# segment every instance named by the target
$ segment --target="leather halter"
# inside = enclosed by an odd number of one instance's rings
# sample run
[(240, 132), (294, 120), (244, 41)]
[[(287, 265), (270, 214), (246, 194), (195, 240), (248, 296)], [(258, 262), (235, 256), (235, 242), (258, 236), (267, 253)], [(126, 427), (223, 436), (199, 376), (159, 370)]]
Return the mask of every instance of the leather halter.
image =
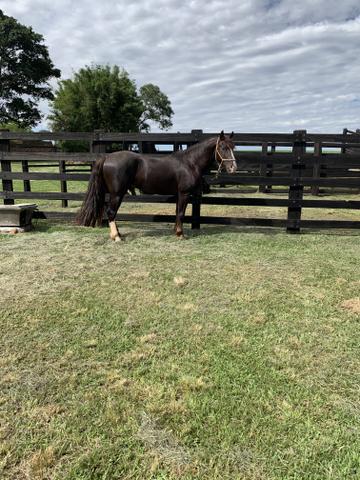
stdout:
[(217, 155), (220, 157), (221, 161), (220, 163), (219, 161), (219, 168), (218, 166), (217, 176), (221, 171), (221, 170), (223, 163), (228, 162), (235, 162), (236, 160), (233, 153), (232, 149), (230, 149), (232, 156), (232, 158), (223, 158), (218, 148), (220, 137), (217, 138), (217, 139), (215, 151), (215, 159), (217, 162)]

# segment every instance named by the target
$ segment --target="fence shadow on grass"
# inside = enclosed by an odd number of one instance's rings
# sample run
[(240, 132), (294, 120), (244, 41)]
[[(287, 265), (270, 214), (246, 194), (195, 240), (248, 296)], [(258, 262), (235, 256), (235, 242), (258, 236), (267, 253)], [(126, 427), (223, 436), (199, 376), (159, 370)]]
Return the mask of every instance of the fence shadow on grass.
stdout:
[[(243, 225), (207, 225), (203, 224), (199, 230), (192, 230), (189, 225), (185, 230), (185, 241), (208, 236), (230, 234), (260, 234), (268, 236), (289, 235), (282, 227), (260, 227)], [(127, 222), (119, 222), (119, 229), (125, 241), (131, 241), (143, 237), (162, 237), (176, 240), (173, 229), (173, 224), (157, 223), (143, 223)], [(80, 227), (72, 223), (50, 220), (33, 219), (33, 232), (49, 233), (61, 230), (75, 233), (79, 235), (90, 233), (104, 237), (108, 237), (108, 226), (99, 227), (94, 230), (89, 227)], [(318, 234), (330, 236), (360, 236), (360, 231), (347, 229), (328, 229), (305, 228), (301, 230), (301, 235)]]

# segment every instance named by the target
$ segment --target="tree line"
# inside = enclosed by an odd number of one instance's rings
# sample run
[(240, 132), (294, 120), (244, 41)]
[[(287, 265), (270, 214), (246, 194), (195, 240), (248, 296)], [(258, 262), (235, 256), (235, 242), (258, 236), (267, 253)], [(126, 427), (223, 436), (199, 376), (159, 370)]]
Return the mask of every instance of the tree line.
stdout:
[[(136, 83), (123, 68), (116, 65), (95, 65), (85, 66), (73, 74), (73, 78), (61, 79), (61, 71), (54, 66), (42, 35), (34, 32), (32, 28), (21, 24), (14, 18), (6, 15), (0, 9), (0, 128), (29, 130), (37, 125), (43, 116), (39, 108), (39, 101), (46, 100), (50, 101), (51, 112), (48, 118), (52, 131), (91, 131), (97, 129), (128, 132), (149, 131), (152, 123), (163, 129), (171, 128), (173, 112), (170, 101), (157, 85), (149, 83), (137, 88)], [(53, 91), (50, 83), (54, 79), (58, 79), (57, 89)]]

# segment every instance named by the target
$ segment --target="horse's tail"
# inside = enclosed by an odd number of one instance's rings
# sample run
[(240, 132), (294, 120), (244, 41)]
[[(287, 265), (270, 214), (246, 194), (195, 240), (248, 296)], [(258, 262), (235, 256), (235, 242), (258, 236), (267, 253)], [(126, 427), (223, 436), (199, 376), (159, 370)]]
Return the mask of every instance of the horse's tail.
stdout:
[(79, 225), (95, 227), (96, 223), (100, 224), (102, 220), (105, 202), (105, 186), (103, 176), (103, 167), (106, 157), (105, 155), (96, 160), (89, 181), (88, 187), (84, 201), (77, 216), (76, 221)]

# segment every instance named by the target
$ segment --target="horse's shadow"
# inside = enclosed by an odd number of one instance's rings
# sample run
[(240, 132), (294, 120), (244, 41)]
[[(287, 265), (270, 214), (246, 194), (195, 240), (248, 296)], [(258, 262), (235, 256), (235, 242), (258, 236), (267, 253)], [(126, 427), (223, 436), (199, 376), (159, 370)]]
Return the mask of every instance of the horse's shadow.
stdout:
[[(184, 230), (185, 241), (189, 241), (193, 239), (204, 237), (227, 234), (258, 233), (273, 236), (277, 235), (283, 232), (282, 229), (278, 228), (234, 226), (217, 226), (207, 225), (197, 229), (193, 229), (189, 228)], [(126, 241), (134, 240), (143, 237), (153, 237), (174, 238), (176, 241), (176, 237), (174, 233), (174, 229), (172, 225), (162, 226), (155, 226), (152, 224), (146, 226), (142, 225), (135, 228), (126, 226), (126, 228), (123, 227), (122, 236)]]
[[(280, 235), (286, 234), (285, 228), (281, 227), (261, 227), (234, 225), (221, 226), (217, 225), (205, 225), (198, 229), (193, 229), (189, 228), (184, 230), (185, 240), (188, 241), (204, 237), (228, 234), (234, 235), (245, 234), (260, 234), (273, 237)], [(122, 233), (123, 238), (129, 241), (144, 237), (157, 237), (172, 238), (176, 239), (172, 225), (162, 226), (154, 226), (154, 224), (136, 226), (135, 229), (127, 226)], [(332, 230), (316, 229), (305, 228), (301, 230), (300, 235), (320, 234), (326, 236), (360, 236), (360, 231), (352, 230), (340, 230), (336, 229)], [(289, 237), (294, 235), (289, 233)]]

